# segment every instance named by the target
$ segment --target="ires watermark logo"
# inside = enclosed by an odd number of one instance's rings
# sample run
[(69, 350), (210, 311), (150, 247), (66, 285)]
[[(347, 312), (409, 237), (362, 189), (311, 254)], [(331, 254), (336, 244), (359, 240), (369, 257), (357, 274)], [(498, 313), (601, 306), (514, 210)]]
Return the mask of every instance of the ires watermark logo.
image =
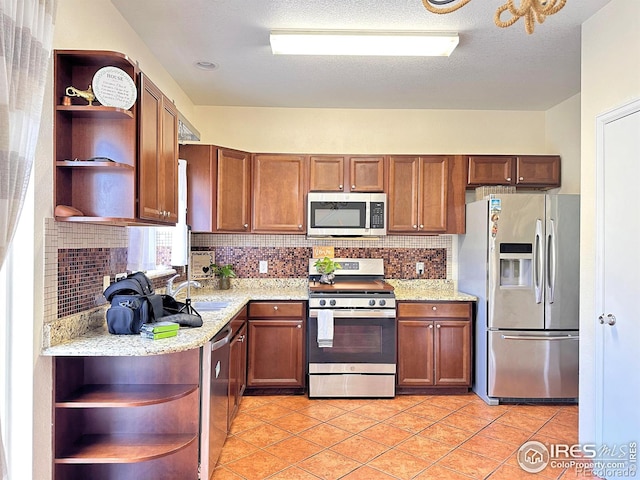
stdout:
[(517, 455), (518, 463), (524, 471), (534, 474), (541, 472), (547, 467), (563, 469), (568, 468), (585, 477), (616, 478), (635, 478), (637, 470), (637, 442), (631, 442), (627, 444), (608, 446), (610, 445), (578, 444), (571, 445), (565, 444), (550, 444), (546, 445), (538, 441), (532, 440), (523, 444), (518, 451)]

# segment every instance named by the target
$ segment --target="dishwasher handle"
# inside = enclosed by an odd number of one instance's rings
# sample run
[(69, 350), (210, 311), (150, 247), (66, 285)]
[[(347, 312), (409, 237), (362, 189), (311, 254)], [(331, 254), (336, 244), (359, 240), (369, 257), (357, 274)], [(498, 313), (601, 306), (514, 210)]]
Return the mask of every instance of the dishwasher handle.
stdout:
[(233, 330), (230, 326), (227, 326), (225, 331), (228, 333), (222, 339), (212, 342), (211, 347), (211, 351), (215, 351), (221, 348), (230, 343), (230, 340), (232, 336)]

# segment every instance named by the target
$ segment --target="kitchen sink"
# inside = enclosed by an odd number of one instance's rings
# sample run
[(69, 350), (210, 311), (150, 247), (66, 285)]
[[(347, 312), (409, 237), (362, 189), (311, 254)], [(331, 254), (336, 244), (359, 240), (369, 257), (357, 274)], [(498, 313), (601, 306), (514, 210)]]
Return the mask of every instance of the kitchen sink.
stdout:
[(200, 312), (205, 311), (210, 311), (221, 310), (229, 306), (229, 302), (221, 301), (193, 301), (191, 304), (193, 308)]

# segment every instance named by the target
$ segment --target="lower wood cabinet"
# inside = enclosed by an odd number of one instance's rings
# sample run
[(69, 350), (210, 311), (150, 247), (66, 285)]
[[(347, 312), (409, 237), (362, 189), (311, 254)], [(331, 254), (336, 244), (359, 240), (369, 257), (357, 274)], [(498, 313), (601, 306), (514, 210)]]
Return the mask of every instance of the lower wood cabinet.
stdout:
[(280, 302), (259, 302), (250, 302), (249, 309), (248, 334), (248, 355), (247, 388), (305, 388), (305, 335), (306, 303), (302, 301)]
[(397, 329), (398, 344), (397, 379), (398, 393), (408, 392), (419, 389), (457, 387), (465, 390), (471, 387), (472, 343), (472, 302), (398, 302)]
[(54, 361), (53, 381), (54, 389), (54, 480), (78, 480), (83, 479), (102, 480), (198, 478), (198, 462), (200, 349), (193, 349), (188, 351), (162, 355), (135, 357), (57, 357)]

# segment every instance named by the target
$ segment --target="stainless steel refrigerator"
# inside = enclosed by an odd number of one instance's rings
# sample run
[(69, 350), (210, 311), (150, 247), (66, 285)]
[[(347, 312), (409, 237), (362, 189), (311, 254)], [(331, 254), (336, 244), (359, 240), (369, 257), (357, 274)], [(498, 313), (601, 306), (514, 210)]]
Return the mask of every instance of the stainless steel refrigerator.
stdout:
[(478, 296), (475, 335), (475, 354), (474, 391), (489, 404), (497, 404), (503, 401), (549, 399), (578, 399), (579, 295), (579, 195), (515, 194), (492, 195), (466, 205), (466, 234), (459, 237), (459, 290)]

